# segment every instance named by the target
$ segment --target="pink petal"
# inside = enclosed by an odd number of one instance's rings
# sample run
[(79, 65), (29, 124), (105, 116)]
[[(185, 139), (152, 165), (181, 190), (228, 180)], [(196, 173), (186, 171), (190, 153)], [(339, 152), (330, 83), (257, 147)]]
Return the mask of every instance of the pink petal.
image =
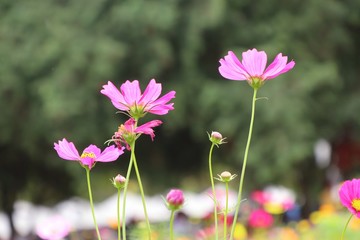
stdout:
[(166, 94), (160, 98), (150, 104), (146, 107), (146, 111), (147, 111), (153, 114), (162, 115), (169, 113), (167, 112), (174, 109), (173, 105), (175, 104), (173, 103), (165, 104), (168, 103), (171, 99), (175, 98), (176, 91), (170, 91), (170, 92)]
[(267, 68), (264, 73), (263, 76), (264, 79), (272, 79), (280, 75), (281, 74), (286, 72), (290, 70), (294, 67), (295, 63), (296, 62), (292, 61), (287, 64), (287, 56), (283, 56), (281, 55), (283, 54), (279, 53), (274, 60)]
[(155, 79), (151, 79), (140, 99), (139, 102), (140, 105), (146, 105), (156, 100), (160, 95), (162, 90), (162, 86), (160, 83), (156, 83)]
[(266, 66), (267, 60), (267, 56), (265, 52), (263, 51), (258, 52), (255, 48), (253, 49), (243, 53), (242, 56), (243, 58), (242, 63), (247, 72), (250, 76), (257, 77), (261, 76), (264, 72)]
[(75, 146), (72, 142), (68, 142), (64, 137), (62, 141), (59, 140), (58, 143), (54, 143), (54, 148), (57, 152), (60, 158), (62, 158), (65, 160), (80, 160), (80, 157), (78, 151)]
[(235, 54), (231, 51), (229, 51), (227, 55), (223, 58), (225, 59), (220, 59), (220, 62), (221, 66), (219, 67), (219, 71), (221, 75), (225, 78), (232, 80), (247, 80), (249, 76), (249, 75), (242, 63), (239, 61)]
[(97, 157), (96, 161), (101, 162), (109, 162), (117, 160), (118, 157), (124, 153), (124, 148), (120, 149), (112, 145), (112, 146), (107, 147), (101, 154), (101, 155)]
[(352, 205), (352, 201), (355, 199), (360, 199), (360, 179), (353, 179), (352, 181), (348, 180), (343, 183), (339, 190), (339, 197), (342, 204), (343, 205), (348, 208), (349, 211), (353, 214), (360, 218), (360, 216), (359, 212), (355, 209), (354, 209)]
[(129, 107), (130, 106), (131, 106), (138, 102), (141, 96), (141, 92), (140, 88), (139, 83), (136, 79), (132, 82), (131, 83), (128, 79), (124, 84), (121, 85), (120, 89), (125, 101)]
[(162, 121), (158, 120), (153, 120), (151, 121), (146, 123), (136, 128), (135, 132), (138, 133), (140, 133), (150, 135), (151, 139), (153, 140), (155, 136), (154, 132), (155, 131), (151, 128), (156, 127), (162, 124)]
[(100, 92), (106, 96), (111, 100), (113, 105), (120, 110), (125, 111), (129, 109), (127, 106), (127, 104), (123, 96), (113, 83), (110, 81), (109, 80), (107, 85), (103, 85), (103, 89)]

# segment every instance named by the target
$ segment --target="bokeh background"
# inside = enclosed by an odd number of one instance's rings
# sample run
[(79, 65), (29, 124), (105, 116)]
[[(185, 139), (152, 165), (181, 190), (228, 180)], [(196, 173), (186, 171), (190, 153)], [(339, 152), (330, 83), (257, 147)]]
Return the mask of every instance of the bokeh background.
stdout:
[[(23, 1), (1, 0), (0, 7), (0, 210), (11, 216), (15, 200), (22, 199), (38, 204), (50, 205), (73, 196), (87, 196), (84, 170), (78, 164), (61, 160), (53, 149), (53, 143), (64, 137), (75, 143), (80, 150), (92, 143), (101, 147), (126, 119), (124, 115), (118, 114), (108, 99), (99, 92), (109, 79), (119, 86), (127, 80), (139, 80), (143, 90), (152, 77), (163, 84), (163, 92), (176, 90), (175, 110), (164, 116), (148, 116), (148, 119), (160, 119), (165, 123), (156, 130), (156, 137), (154, 143), (145, 135), (138, 140), (137, 157), (147, 195), (163, 193), (173, 186), (192, 191), (202, 191), (209, 186), (207, 159), (210, 143), (206, 132), (220, 131), (228, 142), (214, 152), (214, 173), (226, 170), (239, 174), (248, 131), (250, 115), (252, 90), (247, 83), (225, 80), (218, 73), (219, 59), (232, 50), (240, 57), (242, 52), (252, 48), (266, 51), (270, 62), (280, 52), (297, 62), (293, 70), (266, 83), (259, 92), (259, 96), (267, 98), (257, 102), (255, 125), (245, 181), (245, 192), (271, 184), (280, 184), (295, 190), (302, 205), (304, 216), (317, 206), (320, 194), (324, 188), (342, 179), (356, 177), (360, 168), (360, 78), (360, 0), (354, 0), (196, 0), (75, 0), (29, 0)], [(100, 201), (115, 193), (108, 179), (119, 173), (125, 175), (129, 157), (127, 152), (114, 163), (97, 164), (92, 173), (95, 200)], [(137, 191), (135, 182), (132, 190)]]

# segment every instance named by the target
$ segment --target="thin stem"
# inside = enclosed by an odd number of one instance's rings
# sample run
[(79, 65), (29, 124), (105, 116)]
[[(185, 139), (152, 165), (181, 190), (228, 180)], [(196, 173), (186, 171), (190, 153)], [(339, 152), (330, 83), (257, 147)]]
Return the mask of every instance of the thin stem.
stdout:
[(213, 174), (212, 167), (212, 155), (213, 149), (215, 144), (213, 142), (210, 148), (208, 160), (209, 162), (209, 171), (211, 184), (213, 197), (214, 205), (214, 215), (215, 233), (215, 239), (218, 240), (218, 231), (217, 208), (217, 201), (215, 189)]
[(122, 236), (123, 240), (126, 240), (126, 205), (127, 193), (130, 176), (132, 168), (133, 162), (133, 158), (131, 153), (131, 155), (130, 160), (127, 173), (126, 175), (126, 179), (124, 189), (123, 199), (122, 222)]
[(241, 203), (242, 193), (244, 178), (248, 154), (251, 140), (255, 113), (255, 105), (256, 99), (257, 89), (254, 88), (252, 103), (252, 108), (250, 124), (249, 129), (248, 137), (244, 155), (244, 157), (241, 174), (240, 179), (236, 208), (235, 212), (231, 231), (230, 240), (232, 240), (237, 220), (238, 214), (240, 207)]
[(99, 240), (101, 240), (101, 238), (100, 234), (96, 220), (94, 209), (94, 205), (93, 203), (91, 187), (90, 176), (90, 169), (88, 168), (84, 168), (86, 169), (86, 173), (88, 189), (90, 204), (93, 220), (95, 227), (98, 239)]
[(151, 229), (150, 224), (146, 207), (146, 204), (144, 192), (140, 175), (137, 164), (135, 154), (135, 141), (131, 146), (131, 155), (132, 157), (137, 178), (140, 192), (141, 193), (142, 203), (144, 211), (145, 219), (147, 227), (149, 238), (150, 240), (151, 238)]
[(346, 224), (342, 233), (341, 240), (345, 239), (344, 238), (345, 233), (348, 225), (353, 216), (353, 215), (352, 213), (346, 223)]
[(227, 223), (228, 207), (228, 197), (229, 187), (229, 183), (227, 180), (225, 183), (225, 189), (226, 197), (225, 202), (224, 219), (224, 240), (228, 239), (227, 238)]
[(173, 228), (174, 222), (175, 210), (171, 210), (170, 223), (169, 230), (170, 228), (170, 240), (174, 240), (174, 233)]
[(121, 233), (120, 228), (121, 230), (120, 214), (120, 196), (121, 190), (122, 189), (118, 188), (117, 199), (117, 221), (118, 225), (117, 223), (118, 233), (118, 240), (121, 240)]

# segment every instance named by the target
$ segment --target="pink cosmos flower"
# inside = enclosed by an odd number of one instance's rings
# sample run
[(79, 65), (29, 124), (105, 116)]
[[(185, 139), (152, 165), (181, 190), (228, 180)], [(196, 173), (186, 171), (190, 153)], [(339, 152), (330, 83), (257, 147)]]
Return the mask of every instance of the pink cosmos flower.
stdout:
[(83, 167), (87, 167), (91, 170), (93, 166), (94, 166), (96, 162), (108, 162), (115, 161), (118, 157), (124, 153), (123, 148), (117, 148), (114, 146), (110, 146), (106, 148), (102, 153), (101, 149), (96, 146), (92, 144), (85, 148), (82, 154), (79, 155), (78, 151), (73, 143), (68, 141), (64, 138), (63, 140), (59, 140), (58, 143), (54, 143), (54, 148), (57, 152), (60, 158), (67, 160), (78, 161)]
[(261, 209), (257, 209), (259, 210), (255, 210), (250, 214), (248, 222), (250, 227), (257, 228), (267, 228), (271, 226), (273, 224), (274, 220), (272, 216), (272, 215)]
[(101, 93), (107, 96), (112, 102), (115, 107), (122, 111), (126, 111), (133, 117), (137, 119), (144, 116), (148, 112), (157, 115), (163, 115), (167, 114), (169, 110), (174, 110), (173, 103), (168, 103), (171, 99), (175, 98), (176, 91), (171, 91), (163, 96), (159, 98), (162, 90), (162, 86), (160, 83), (156, 83), (155, 79), (151, 79), (145, 90), (142, 94), (140, 89), (138, 80), (128, 81), (121, 85), (120, 90), (116, 88), (112, 82), (108, 81), (108, 84), (103, 86)]
[(351, 180), (348, 180), (344, 182), (341, 186), (339, 190), (339, 197), (342, 204), (344, 206), (353, 214), (357, 217), (360, 218), (360, 179), (355, 179)]
[(45, 240), (58, 240), (62, 239), (68, 235), (70, 233), (71, 227), (69, 223), (62, 217), (57, 215), (52, 217), (51, 217), (40, 222), (36, 226), (35, 231), (38, 237)]
[(260, 88), (265, 81), (276, 77), (283, 73), (285, 73), (293, 68), (295, 64), (293, 60), (287, 63), (288, 57), (284, 56), (280, 53), (276, 56), (273, 62), (265, 69), (267, 62), (267, 54), (263, 51), (258, 51), (255, 48), (242, 53), (242, 61), (240, 62), (236, 55), (231, 51), (222, 59), (219, 60), (220, 64), (219, 71), (222, 76), (230, 80), (247, 80), (250, 85), (255, 88)]
[(153, 140), (155, 136), (153, 128), (158, 126), (162, 124), (162, 121), (158, 120), (153, 120), (146, 123), (140, 126), (136, 126), (137, 123), (134, 118), (130, 118), (130, 119), (125, 122), (125, 123), (120, 125), (117, 132), (116, 131), (112, 139), (120, 148), (122, 143), (126, 144), (127, 149), (130, 149), (130, 144), (139, 137), (139, 135), (143, 134), (150, 135), (151, 139)]

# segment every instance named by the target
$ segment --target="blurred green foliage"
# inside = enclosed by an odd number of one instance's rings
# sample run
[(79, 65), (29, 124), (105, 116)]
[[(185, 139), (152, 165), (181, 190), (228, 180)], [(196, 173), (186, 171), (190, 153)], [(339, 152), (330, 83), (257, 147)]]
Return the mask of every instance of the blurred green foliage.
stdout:
[[(313, 150), (314, 142), (321, 137), (334, 142), (348, 124), (354, 125), (353, 134), (358, 135), (360, 99), (358, 95), (360, 70), (360, 27), (360, 0), (277, 0), (273, 1), (201, 0), (136, 0), (128, 1), (100, 0), (59, 0), (45, 1), (37, 0), (17, 1), (3, 0), (0, 6), (0, 110), (0, 148), (1, 154), (0, 183), (2, 208), (7, 208), (17, 197), (25, 197), (37, 202), (52, 202), (84, 191), (79, 188), (84, 186), (84, 171), (76, 164), (60, 160), (53, 149), (53, 142), (63, 138), (73, 141), (80, 151), (91, 143), (101, 146), (125, 119), (123, 115), (115, 115), (116, 110), (100, 92), (101, 86), (110, 80), (118, 86), (126, 80), (138, 79), (144, 88), (152, 77), (163, 84), (163, 91), (176, 90), (175, 109), (166, 116), (148, 116), (163, 120), (165, 124), (156, 130), (156, 137), (153, 143), (146, 136), (141, 139), (137, 148), (140, 168), (144, 176), (147, 192), (151, 193), (175, 186), (198, 190), (208, 186), (206, 171), (207, 154), (210, 146), (206, 132), (219, 131), (226, 137), (228, 144), (223, 145), (214, 154), (215, 169), (220, 172), (226, 169), (239, 174), (248, 130), (252, 89), (245, 82), (227, 81), (217, 71), (219, 59), (232, 49), (240, 58), (241, 52), (254, 47), (267, 52), (270, 61), (280, 52), (297, 62), (292, 71), (266, 83), (260, 91), (258, 96), (268, 98), (257, 102), (253, 140), (250, 150), (248, 174), (245, 183), (247, 189), (271, 183), (280, 183), (296, 188), (305, 183), (312, 185), (321, 179), (321, 171), (314, 169)], [(100, 164), (93, 170), (96, 181), (105, 181), (101, 172), (107, 170), (109, 179), (119, 173), (125, 173), (128, 159), (126, 154), (114, 163)], [(109, 183), (109, 195), (113, 189)]]

